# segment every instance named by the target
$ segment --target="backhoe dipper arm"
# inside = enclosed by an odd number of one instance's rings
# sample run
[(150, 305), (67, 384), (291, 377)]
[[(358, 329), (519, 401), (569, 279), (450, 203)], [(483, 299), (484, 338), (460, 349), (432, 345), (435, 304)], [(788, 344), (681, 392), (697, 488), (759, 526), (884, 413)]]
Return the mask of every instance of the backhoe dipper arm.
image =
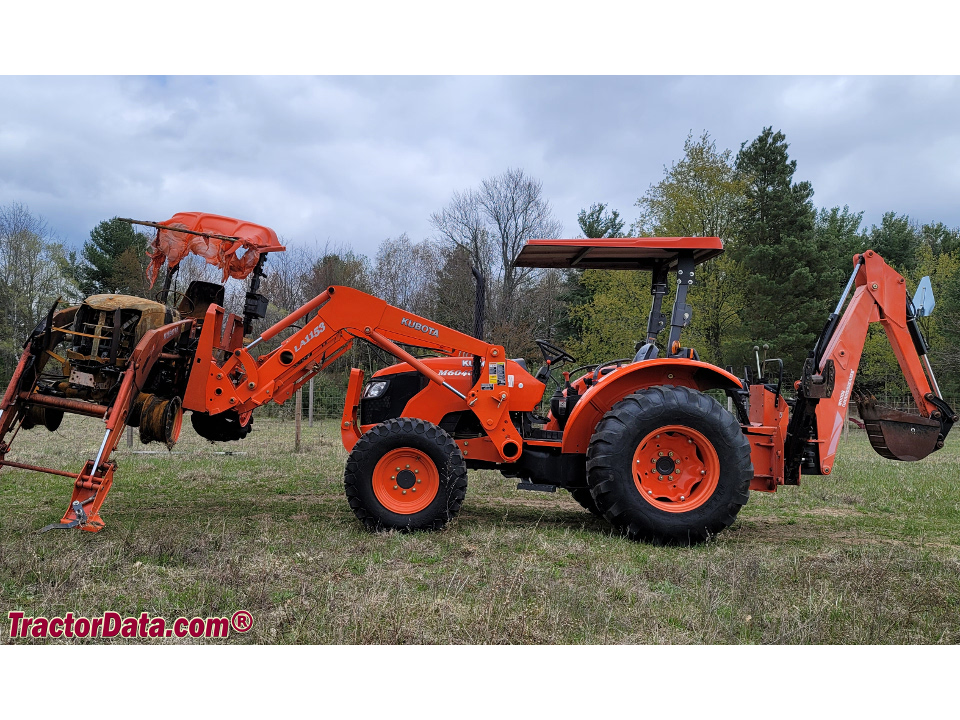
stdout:
[[(818, 340), (812, 356), (806, 360), (802, 379), (798, 384), (798, 398), (785, 443), (786, 476), (796, 478), (802, 464), (804, 473), (830, 475), (869, 326), (874, 322), (881, 322), (921, 415), (877, 409), (875, 398), (866, 394), (858, 399), (861, 415), (866, 423), (871, 442), (878, 452), (888, 458), (908, 461), (921, 459), (934, 450), (940, 448), (956, 417), (930, 385), (936, 382), (925, 374), (926, 347), (914, 317), (909, 315), (905, 279), (883, 261), (873, 250), (854, 257), (854, 271), (845, 293)], [(856, 289), (842, 317), (837, 318), (852, 284)]]
[[(371, 295), (348, 287), (332, 286), (305, 305), (267, 330), (244, 348), (236, 348), (221, 367), (214, 360), (215, 350), (224, 349), (218, 337), (223, 309), (213, 305), (207, 311), (184, 401), (184, 408), (216, 414), (232, 408), (243, 414), (271, 400), (281, 404), (313, 376), (346, 351), (357, 337), (366, 340), (413, 366), (430, 380), (458, 396), (496, 439), (494, 443), (509, 460), (519, 456), (522, 443), (509, 418), (509, 396), (511, 389), (504, 385), (477, 382), (466, 396), (447, 383), (444, 378), (400, 347), (398, 343), (425, 348), (447, 356), (480, 357), (488, 368), (505, 361), (504, 349), (417, 316)], [(270, 353), (254, 358), (249, 351), (262, 341), (269, 340), (314, 310), (317, 314)]]

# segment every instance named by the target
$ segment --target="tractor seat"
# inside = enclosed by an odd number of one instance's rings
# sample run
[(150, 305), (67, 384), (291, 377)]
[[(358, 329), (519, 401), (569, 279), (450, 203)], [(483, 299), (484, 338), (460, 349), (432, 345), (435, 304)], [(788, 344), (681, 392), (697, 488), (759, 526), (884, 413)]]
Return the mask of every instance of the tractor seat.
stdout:
[(223, 285), (194, 279), (190, 284), (181, 300), (178, 310), (183, 317), (203, 318), (210, 304), (215, 304), (223, 306), (225, 290)]
[(658, 357), (659, 351), (656, 345), (652, 343), (645, 343), (636, 354), (633, 362), (640, 362), (654, 359)]
[(528, 370), (526, 362), (524, 358), (515, 358), (517, 359), (512, 359), (512, 362), (514, 362), (518, 364), (523, 370), (528, 372)]

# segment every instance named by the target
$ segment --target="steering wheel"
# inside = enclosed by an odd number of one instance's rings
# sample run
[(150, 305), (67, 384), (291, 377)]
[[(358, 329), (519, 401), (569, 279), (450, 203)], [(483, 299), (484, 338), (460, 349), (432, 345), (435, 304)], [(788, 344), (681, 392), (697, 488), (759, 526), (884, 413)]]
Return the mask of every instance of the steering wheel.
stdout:
[[(177, 290), (170, 289), (172, 290), (168, 290), (167, 301), (169, 302), (172, 295), (173, 297), (174, 303), (170, 306), (175, 308), (179, 306), (179, 302), (175, 302), (179, 297), (181, 301), (186, 300), (190, 305), (190, 309), (187, 314), (193, 313), (196, 307), (194, 301), (184, 293)], [(160, 299), (163, 291), (161, 290), (154, 294), (154, 298), (157, 302), (161, 302)]]
[(544, 365), (535, 373), (535, 378), (540, 381), (546, 383), (548, 379), (552, 377), (551, 371), (556, 364), (566, 362), (576, 362), (576, 360), (568, 353), (547, 341), (540, 339), (535, 339), (534, 341), (541, 351), (544, 358)]
[(549, 365), (553, 365), (559, 362), (576, 362), (575, 358), (562, 349), (542, 339), (535, 339), (534, 341), (541, 351), (545, 360)]

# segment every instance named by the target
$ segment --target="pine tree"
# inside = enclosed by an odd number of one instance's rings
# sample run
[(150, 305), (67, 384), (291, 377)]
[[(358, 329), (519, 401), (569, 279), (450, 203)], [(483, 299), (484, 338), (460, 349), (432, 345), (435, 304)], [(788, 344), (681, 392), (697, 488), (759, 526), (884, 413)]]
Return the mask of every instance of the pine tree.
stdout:
[(880, 226), (873, 226), (869, 234), (868, 245), (882, 256), (887, 263), (901, 271), (910, 272), (916, 265), (916, 253), (922, 241), (921, 232), (907, 215), (898, 216), (893, 212), (886, 212), (883, 217)]
[(809, 182), (793, 182), (797, 161), (789, 159), (784, 133), (766, 127), (756, 139), (741, 146), (734, 166), (746, 185), (747, 206), (742, 216), (738, 242), (734, 252), (745, 273), (744, 286), (746, 301), (742, 315), (743, 324), (753, 339), (740, 349), (745, 360), (751, 345), (769, 343), (773, 355), (783, 358), (787, 373), (796, 376), (825, 321), (833, 284), (825, 283), (826, 263), (818, 249), (814, 231), (815, 214), (811, 199), (814, 190)]
[(603, 203), (593, 203), (589, 210), (582, 209), (578, 215), (578, 223), (585, 238), (616, 238), (623, 237), (622, 231), (625, 221), (621, 219), (617, 210), (606, 211), (607, 205)]
[(819, 256), (823, 258), (824, 266), (824, 281), (833, 291), (838, 298), (850, 276), (853, 268), (853, 256), (867, 249), (867, 236), (860, 228), (863, 212), (852, 213), (847, 205), (842, 208), (836, 207), (830, 209), (822, 208), (817, 213), (814, 232)]
[[(594, 286), (585, 284), (583, 278), (584, 270), (571, 269), (564, 272), (560, 298), (562, 308), (556, 326), (555, 338), (562, 343), (581, 342), (583, 333), (582, 320), (583, 315), (576, 310), (593, 301)], [(623, 237), (623, 229), (625, 222), (620, 216), (618, 211), (614, 209), (608, 211), (606, 203), (593, 203), (589, 210), (583, 208), (578, 214), (578, 222), (583, 237), (590, 239)]]
[(131, 224), (116, 217), (101, 222), (91, 231), (89, 240), (85, 242), (81, 252), (83, 262), (73, 270), (80, 290), (86, 295), (100, 293), (115, 293), (143, 295), (148, 291), (143, 278), (149, 259), (146, 253), (149, 242), (147, 235), (136, 232)]

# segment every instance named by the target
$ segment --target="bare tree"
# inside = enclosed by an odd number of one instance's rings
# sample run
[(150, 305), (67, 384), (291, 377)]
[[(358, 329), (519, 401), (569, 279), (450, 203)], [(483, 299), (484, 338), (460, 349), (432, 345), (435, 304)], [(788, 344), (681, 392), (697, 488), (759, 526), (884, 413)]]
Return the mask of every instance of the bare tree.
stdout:
[(70, 302), (78, 299), (76, 286), (68, 277), (67, 267), (69, 263), (65, 249), (55, 238), (47, 223), (42, 217), (32, 214), (25, 205), (18, 203), (0, 207), (0, 343), (2, 347), (2, 366), (0, 370), (5, 378), (9, 376), (25, 337), (41, 320), (59, 296)]
[(490, 225), (499, 256), (500, 302), (499, 315), (506, 317), (511, 315), (516, 304), (518, 291), (529, 276), (536, 274), (535, 268), (517, 267), (514, 262), (528, 239), (558, 237), (562, 231), (562, 224), (552, 216), (550, 204), (543, 196), (541, 182), (525, 175), (522, 169), (509, 169), (502, 175), (483, 181), (478, 195), (479, 203)]
[(381, 242), (375, 260), (373, 272), (374, 288), (377, 295), (391, 304), (406, 309), (419, 315), (429, 317), (433, 315), (437, 290), (437, 275), (441, 260), (439, 249), (429, 241), (415, 243), (404, 233), (395, 239), (387, 239)]
[(494, 257), (492, 239), (480, 201), (479, 194), (471, 189), (464, 192), (454, 192), (449, 204), (439, 212), (432, 213), (430, 219), (431, 225), (437, 230), (441, 243), (449, 246), (462, 248), (468, 253), (472, 263), (485, 277), (490, 277), (490, 272)]
[(447, 207), (431, 216), (431, 222), (443, 244), (462, 248), (469, 252), (471, 260), (484, 274), (488, 282), (488, 335), (496, 329), (504, 337), (519, 337), (532, 328), (527, 298), (523, 295), (534, 286), (542, 273), (534, 268), (516, 267), (516, 258), (529, 239), (559, 237), (562, 231), (562, 224), (553, 217), (550, 203), (543, 195), (541, 182), (526, 175), (522, 169), (508, 169), (505, 173), (483, 181), (479, 189), (455, 193)]

